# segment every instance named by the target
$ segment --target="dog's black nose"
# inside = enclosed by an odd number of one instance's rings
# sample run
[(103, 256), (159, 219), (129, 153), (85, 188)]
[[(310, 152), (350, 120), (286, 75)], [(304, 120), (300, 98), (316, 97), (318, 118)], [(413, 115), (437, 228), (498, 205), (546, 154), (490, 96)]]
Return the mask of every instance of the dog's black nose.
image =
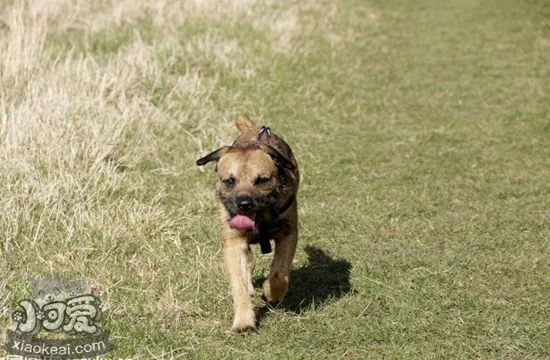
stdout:
[(252, 198), (248, 197), (241, 197), (237, 199), (237, 206), (239, 210), (246, 212), (246, 211), (250, 211), (253, 207), (253, 202)]

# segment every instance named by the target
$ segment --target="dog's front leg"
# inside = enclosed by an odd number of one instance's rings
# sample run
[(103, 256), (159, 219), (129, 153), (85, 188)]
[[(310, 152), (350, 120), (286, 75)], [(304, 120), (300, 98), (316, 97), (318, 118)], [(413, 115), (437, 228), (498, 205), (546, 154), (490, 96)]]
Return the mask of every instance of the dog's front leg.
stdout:
[(292, 224), (287, 233), (283, 234), (280, 238), (276, 240), (275, 252), (269, 276), (263, 285), (263, 293), (265, 300), (271, 303), (276, 303), (282, 301), (287, 292), (289, 285), (290, 271), (298, 239), (298, 233), (297, 224)]
[(225, 237), (223, 250), (226, 275), (230, 284), (233, 301), (234, 315), (232, 330), (236, 332), (245, 332), (254, 331), (256, 328), (255, 316), (252, 305), (249, 291), (251, 274), (249, 273), (251, 257), (250, 250), (246, 238), (232, 233), (231, 236)]

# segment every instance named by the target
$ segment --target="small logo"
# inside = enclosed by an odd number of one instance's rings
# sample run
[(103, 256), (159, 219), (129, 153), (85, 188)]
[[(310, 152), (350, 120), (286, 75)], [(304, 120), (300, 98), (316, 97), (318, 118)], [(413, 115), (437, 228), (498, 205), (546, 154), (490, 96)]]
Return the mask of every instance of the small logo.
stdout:
[(36, 279), (30, 280), (34, 298), (18, 301), (18, 308), (12, 312), (11, 317), (13, 321), (12, 328), (8, 330), (8, 341), (4, 346), (4, 350), (9, 354), (29, 358), (52, 359), (77, 359), (97, 357), (114, 350), (114, 346), (109, 342), (108, 334), (103, 331), (98, 324), (101, 317), (101, 301), (97, 296), (86, 293), (85, 280), (69, 280), (57, 274), (54, 278)]

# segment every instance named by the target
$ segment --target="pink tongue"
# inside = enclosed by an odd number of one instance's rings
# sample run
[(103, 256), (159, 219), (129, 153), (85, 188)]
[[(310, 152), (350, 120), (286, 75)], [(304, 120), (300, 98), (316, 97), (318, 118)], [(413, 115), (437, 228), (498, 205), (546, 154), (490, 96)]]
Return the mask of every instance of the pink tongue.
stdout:
[(249, 230), (254, 228), (255, 226), (255, 221), (249, 217), (244, 215), (237, 215), (230, 219), (229, 224), (231, 228), (243, 230)]

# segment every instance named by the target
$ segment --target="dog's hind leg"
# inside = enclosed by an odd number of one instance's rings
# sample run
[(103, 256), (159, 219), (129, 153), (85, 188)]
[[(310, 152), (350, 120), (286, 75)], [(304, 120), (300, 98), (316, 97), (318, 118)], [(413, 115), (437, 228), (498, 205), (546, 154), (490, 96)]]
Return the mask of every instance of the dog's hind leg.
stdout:
[(237, 236), (225, 237), (223, 252), (225, 269), (228, 280), (230, 284), (233, 301), (234, 315), (232, 330), (236, 332), (245, 332), (254, 331), (256, 327), (255, 315), (252, 306), (250, 294), (250, 279), (251, 275), (248, 270), (250, 269), (249, 262), (251, 259), (250, 249), (245, 238)]

